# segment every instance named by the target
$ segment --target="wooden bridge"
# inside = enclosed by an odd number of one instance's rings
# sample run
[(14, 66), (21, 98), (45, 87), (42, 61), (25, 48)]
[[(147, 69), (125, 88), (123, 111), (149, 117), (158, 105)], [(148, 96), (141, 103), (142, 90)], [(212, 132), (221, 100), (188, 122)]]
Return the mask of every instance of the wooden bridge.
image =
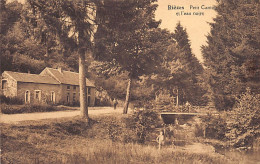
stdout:
[(164, 112), (160, 113), (160, 116), (165, 124), (174, 124), (175, 122), (175, 120), (177, 120), (181, 123), (183, 122), (187, 122), (187, 121), (195, 116), (205, 116), (209, 114), (205, 113), (186, 113), (170, 112)]

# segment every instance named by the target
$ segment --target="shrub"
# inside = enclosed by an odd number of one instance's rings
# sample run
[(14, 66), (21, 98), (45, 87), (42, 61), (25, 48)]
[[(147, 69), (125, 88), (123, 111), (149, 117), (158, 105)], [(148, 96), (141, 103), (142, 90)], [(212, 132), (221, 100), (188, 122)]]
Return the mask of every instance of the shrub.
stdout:
[(174, 98), (166, 91), (163, 91), (159, 93), (156, 97), (155, 104), (156, 102), (156, 108), (160, 110), (166, 110), (170, 108), (168, 107), (175, 106)]
[(3, 103), (11, 105), (19, 105), (23, 104), (23, 101), (20, 99), (16, 97), (7, 97), (4, 95), (0, 95), (0, 99), (1, 105)]
[[(98, 118), (98, 120), (94, 121), (92, 119), (93, 127), (89, 130), (82, 130), (83, 133), (85, 137), (96, 138), (109, 139), (114, 142), (121, 142), (125, 143), (134, 142), (136, 141), (136, 137), (133, 129), (129, 128), (126, 124), (126, 120), (123, 116), (123, 118), (117, 116), (113, 116), (109, 115), (110, 116), (105, 115)], [(97, 134), (96, 129), (98, 129), (98, 133)]]
[(200, 137), (204, 136), (204, 131), (203, 127), (199, 124), (195, 124), (195, 128), (194, 133), (196, 137)]
[(74, 101), (76, 102), (73, 102), (71, 106), (76, 107), (80, 107), (80, 102), (78, 101)]
[(101, 106), (99, 107), (107, 106), (111, 106), (112, 102), (111, 104), (111, 100), (102, 98), (103, 99), (99, 98), (96, 98), (95, 101), (95, 106)]
[(23, 106), (20, 110), (22, 113), (26, 113), (41, 112), (46, 112), (57, 111), (57, 108), (53, 107), (55, 106), (48, 105), (44, 105), (32, 104), (32, 105), (30, 104), (28, 105)]
[(135, 134), (139, 143), (144, 143), (149, 133), (152, 130), (156, 127), (159, 121), (159, 118), (157, 113), (151, 110), (145, 110), (143, 111), (138, 111), (134, 113), (131, 117), (126, 120), (127, 127), (129, 127), (134, 130), (135, 130)]
[(221, 111), (226, 110), (232, 110), (232, 106), (233, 107), (235, 103), (235, 99), (233, 95), (232, 96), (222, 95), (215, 95), (215, 97), (213, 97), (214, 104), (217, 110)]
[(112, 141), (116, 141), (120, 140), (120, 136), (122, 135), (124, 126), (125, 125), (121, 124), (123, 123), (117, 120), (111, 120), (108, 122), (106, 122), (106, 130), (109, 136), (109, 137)]
[(226, 135), (227, 137), (235, 147), (243, 147), (252, 146), (253, 144), (254, 139), (260, 136), (260, 95), (252, 94), (250, 88), (247, 88), (246, 92), (241, 95), (237, 100), (237, 101), (236, 105), (233, 111), (228, 113), (228, 131)]
[(172, 106), (168, 109), (173, 112), (177, 112), (190, 113), (188, 112), (192, 113), (196, 112), (195, 107), (194, 107), (190, 105), (181, 105), (177, 106)]
[(18, 110), (19, 112), (20, 107), (14, 106), (13, 105), (1, 104), (1, 113), (6, 114), (12, 114), (17, 113)]
[(223, 140), (226, 139), (229, 141), (230, 146), (239, 147), (251, 147), (253, 144), (255, 139), (260, 136), (260, 95), (252, 94), (249, 88), (247, 88), (246, 92), (240, 95), (233, 110), (217, 116), (212, 115), (208, 115), (208, 116), (202, 119), (206, 127), (206, 137)]
[(70, 103), (63, 101), (61, 101), (57, 103), (53, 103), (51, 102), (47, 103), (48, 105), (57, 106), (61, 105), (65, 106), (76, 107), (80, 107), (80, 103), (81, 102), (77, 101)]
[(221, 114), (217, 115), (209, 115), (204, 118), (205, 128), (206, 128), (206, 132), (205, 136), (208, 138), (217, 139), (221, 140), (225, 139), (225, 133), (227, 129), (226, 128), (227, 124), (225, 119), (224, 118)]
[(3, 104), (1, 104), (1, 113), (6, 114), (10, 114), (27, 113), (42, 112), (46, 112), (57, 111), (66, 110), (66, 108), (62, 108), (45, 104), (44, 105), (32, 104), (27, 104), (22, 106), (18, 106)]

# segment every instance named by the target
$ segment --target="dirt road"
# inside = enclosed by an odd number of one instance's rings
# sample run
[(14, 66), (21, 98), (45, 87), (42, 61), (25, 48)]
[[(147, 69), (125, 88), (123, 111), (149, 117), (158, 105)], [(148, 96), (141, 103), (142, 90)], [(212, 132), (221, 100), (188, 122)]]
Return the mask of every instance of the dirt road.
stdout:
[[(17, 114), (0, 114), (0, 123), (18, 123), (22, 121), (36, 120), (49, 119), (63, 118), (68, 117), (72, 117), (80, 115), (80, 111), (78, 110), (69, 110), (67, 111), (48, 112), (39, 113), (35, 113)], [(89, 107), (89, 111), (88, 111), (90, 116), (93, 115), (112, 114), (117, 114), (115, 113), (122, 114), (123, 110), (123, 108), (120, 108), (120, 107), (115, 110), (111, 107)], [(129, 112), (131, 112), (131, 109), (129, 109)]]

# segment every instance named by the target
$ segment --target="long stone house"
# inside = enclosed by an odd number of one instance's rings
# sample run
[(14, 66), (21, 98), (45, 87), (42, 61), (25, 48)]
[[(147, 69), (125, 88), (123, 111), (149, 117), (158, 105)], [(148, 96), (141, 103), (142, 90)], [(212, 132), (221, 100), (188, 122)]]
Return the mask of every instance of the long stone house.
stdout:
[[(24, 103), (44, 103), (61, 104), (70, 105), (79, 103), (79, 95), (80, 97), (79, 88), (79, 74), (74, 72), (69, 71), (65, 71), (60, 68), (56, 69), (46, 67), (40, 74), (21, 73), (19, 72), (4, 71), (2, 74), (2, 92), (5, 96), (10, 97), (16, 97), (24, 101)], [(86, 80), (88, 104), (90, 106), (94, 106), (95, 102), (95, 86), (87, 78)]]

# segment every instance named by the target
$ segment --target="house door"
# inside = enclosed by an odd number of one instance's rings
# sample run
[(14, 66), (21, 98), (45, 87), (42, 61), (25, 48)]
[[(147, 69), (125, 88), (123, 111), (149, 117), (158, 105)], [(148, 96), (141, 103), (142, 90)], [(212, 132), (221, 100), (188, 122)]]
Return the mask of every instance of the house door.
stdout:
[(87, 88), (87, 94), (88, 106), (90, 106), (91, 96), (90, 98), (91, 94), (91, 88)]
[(66, 98), (68, 104), (69, 102), (70, 104), (70, 93), (67, 93), (67, 100)]
[(54, 103), (55, 103), (55, 92), (53, 90), (51, 93), (51, 102)]
[(91, 97), (88, 95), (88, 106), (90, 106)]
[(25, 94), (25, 103), (30, 103), (30, 91), (26, 91)]

